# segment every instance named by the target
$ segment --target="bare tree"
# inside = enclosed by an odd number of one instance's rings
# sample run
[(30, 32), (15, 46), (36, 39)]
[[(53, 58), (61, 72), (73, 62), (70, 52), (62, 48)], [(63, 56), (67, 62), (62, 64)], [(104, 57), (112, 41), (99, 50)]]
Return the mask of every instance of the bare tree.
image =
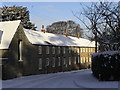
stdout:
[(47, 31), (47, 32), (51, 33), (60, 34), (64, 34), (65, 33), (70, 36), (81, 37), (82, 37), (83, 33), (83, 31), (80, 26), (80, 25), (75, 23), (74, 21), (70, 20), (68, 21), (61, 21), (55, 22), (51, 25), (48, 25), (46, 29)]
[[(92, 33), (94, 36), (94, 40), (99, 43), (99, 47), (100, 51), (113, 50), (120, 50), (120, 3), (115, 4), (117, 3), (107, 2), (99, 2), (95, 3), (92, 3), (91, 6), (86, 6), (84, 7), (83, 5), (83, 12), (80, 12), (78, 16), (76, 13), (73, 13), (75, 17), (76, 17), (86, 26), (88, 30), (92, 31)], [(90, 22), (89, 24), (85, 22), (81, 19), (81, 16), (85, 16), (89, 21)], [(96, 49), (97, 52), (97, 47)], [(97, 46), (97, 42), (96, 45)]]

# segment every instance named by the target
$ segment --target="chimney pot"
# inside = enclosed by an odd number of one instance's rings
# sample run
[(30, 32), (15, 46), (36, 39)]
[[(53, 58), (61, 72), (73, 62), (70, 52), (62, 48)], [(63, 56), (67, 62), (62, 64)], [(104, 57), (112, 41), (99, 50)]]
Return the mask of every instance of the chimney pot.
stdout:
[(42, 25), (42, 27), (41, 32), (45, 33), (44, 25)]

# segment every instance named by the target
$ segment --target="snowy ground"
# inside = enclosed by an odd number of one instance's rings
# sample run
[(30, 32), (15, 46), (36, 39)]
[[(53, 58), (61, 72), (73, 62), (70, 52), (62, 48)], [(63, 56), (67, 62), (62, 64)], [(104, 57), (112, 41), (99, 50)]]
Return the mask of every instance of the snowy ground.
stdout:
[(115, 81), (103, 82), (102, 80), (101, 82), (97, 80), (97, 79), (93, 77), (91, 71), (89, 70), (79, 70), (75, 71), (67, 72), (62, 72), (50, 74), (43, 74), (39, 75), (27, 76), (13, 79), (9, 80), (3, 80), (2, 83), (2, 88), (118, 88), (119, 84), (119, 82)]

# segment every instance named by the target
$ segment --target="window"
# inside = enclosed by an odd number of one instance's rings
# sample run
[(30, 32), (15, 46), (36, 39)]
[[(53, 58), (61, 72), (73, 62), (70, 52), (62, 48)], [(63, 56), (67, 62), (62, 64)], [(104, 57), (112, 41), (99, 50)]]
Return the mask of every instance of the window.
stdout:
[(74, 48), (74, 53), (77, 53), (77, 48)]
[(81, 57), (81, 63), (83, 63), (83, 57)]
[(90, 52), (92, 52), (91, 48), (90, 47)]
[(89, 53), (90, 52), (90, 48), (88, 48)]
[(88, 64), (88, 57), (86, 57), (86, 61)]
[(47, 46), (46, 49), (46, 54), (49, 54), (49, 46)]
[(53, 56), (53, 62), (52, 60), (53, 64), (52, 62), (52, 67), (55, 67), (55, 58)]
[(86, 48), (86, 52), (88, 52), (88, 48)]
[(84, 52), (86, 52), (86, 48), (84, 48)]
[(38, 53), (41, 54), (42, 54), (42, 46), (39, 46), (38, 49)]
[(83, 63), (85, 63), (85, 57), (83, 57)]
[(18, 43), (18, 59), (19, 61), (23, 61), (22, 58), (22, 40), (19, 40)]
[(79, 48), (77, 48), (77, 53), (80, 53)]
[(66, 62), (65, 68), (66, 67), (68, 66)]
[(71, 65), (71, 57), (69, 57), (69, 65)]
[(83, 48), (83, 52), (85, 52), (85, 48)]
[(91, 57), (89, 57), (89, 62), (91, 62)]
[(61, 52), (60, 50), (61, 50), (59, 46), (58, 49), (58, 54), (62, 53)]
[(64, 46), (63, 49), (63, 54), (67, 53), (66, 52), (65, 50), (66, 50)]
[(52, 54), (55, 54), (55, 47), (52, 47)]
[(76, 57), (74, 57), (74, 64), (76, 64)]
[(39, 69), (42, 69), (42, 59), (40, 57), (39, 62)]
[(80, 48), (81, 52), (83, 52), (82, 47), (81, 50)]
[(1, 42), (3, 31), (0, 30), (0, 44)]
[(69, 48), (69, 54), (71, 54), (71, 48)]
[(49, 58), (46, 58), (46, 66), (49, 66)]
[(59, 56), (58, 59), (58, 66), (60, 66), (61, 60)]
[(80, 63), (80, 57), (78, 55), (78, 63)]
[(92, 48), (91, 47), (89, 51), (92, 52)]
[(66, 63), (66, 59), (64, 57), (63, 59), (63, 65), (67, 64)]

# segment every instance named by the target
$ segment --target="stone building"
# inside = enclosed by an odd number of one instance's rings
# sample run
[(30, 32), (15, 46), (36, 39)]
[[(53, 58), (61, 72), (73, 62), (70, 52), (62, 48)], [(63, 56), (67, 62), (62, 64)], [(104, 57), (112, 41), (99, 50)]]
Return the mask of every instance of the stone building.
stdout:
[(90, 68), (91, 66), (91, 54), (95, 52), (95, 42), (92, 42), (86, 39), (73, 37), (70, 36), (60, 35), (49, 33), (24, 29), (20, 23), (20, 20), (16, 20), (18, 21), (12, 21), (0, 22), (0, 60), (2, 63), (2, 79), (8, 79), (22, 76), (39, 74), (44, 73), (50, 73), (61, 72), (85, 68)]

